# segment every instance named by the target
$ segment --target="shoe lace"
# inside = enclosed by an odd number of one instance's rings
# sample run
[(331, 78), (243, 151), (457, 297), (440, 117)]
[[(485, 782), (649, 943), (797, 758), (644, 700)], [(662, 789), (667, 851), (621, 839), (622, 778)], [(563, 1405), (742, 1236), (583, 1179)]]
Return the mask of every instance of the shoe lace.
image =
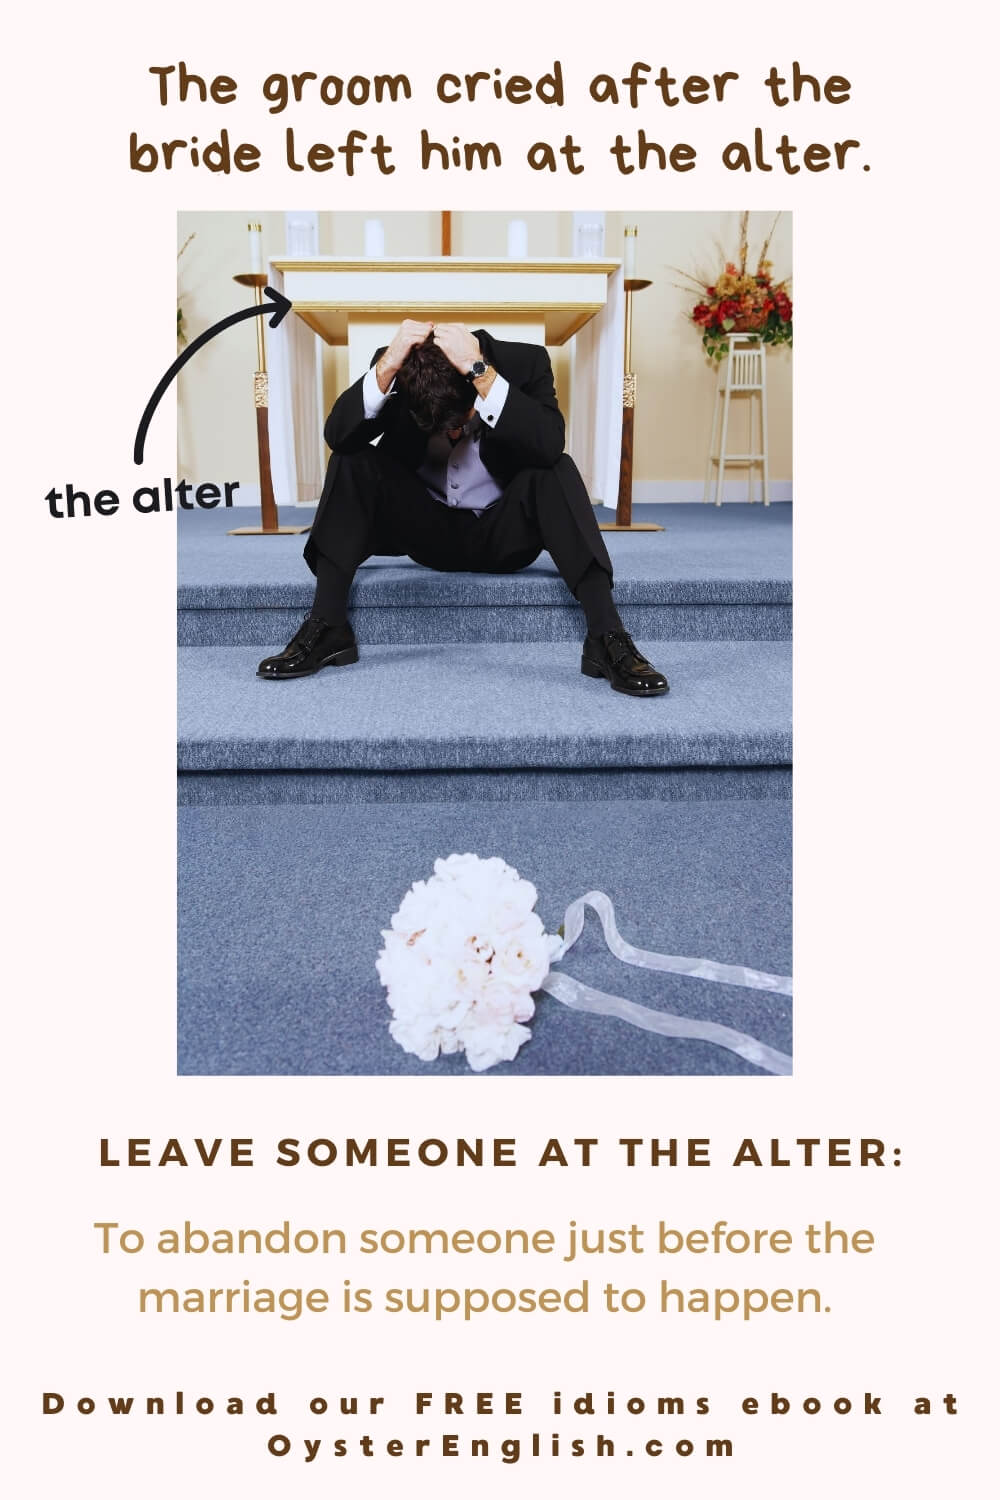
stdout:
[(308, 647), (312, 646), (323, 632), (329, 628), (324, 620), (310, 616), (305, 619), (298, 633), (297, 639), (299, 644)]
[(636, 647), (630, 635), (625, 630), (613, 630), (605, 636), (605, 645), (608, 656), (614, 665), (618, 666), (626, 657), (631, 658), (631, 662), (648, 665)]

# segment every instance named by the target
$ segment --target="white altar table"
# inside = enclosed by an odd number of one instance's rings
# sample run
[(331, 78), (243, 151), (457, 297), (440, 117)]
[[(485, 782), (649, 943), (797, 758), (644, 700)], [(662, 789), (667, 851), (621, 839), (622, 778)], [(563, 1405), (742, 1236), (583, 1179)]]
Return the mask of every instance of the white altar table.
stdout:
[(485, 328), (503, 338), (570, 348), (570, 393), (566, 447), (577, 463), (593, 498), (614, 505), (618, 493), (625, 302), (619, 261), (575, 259), (494, 260), (448, 257), (403, 260), (314, 257), (302, 260), (275, 258), (269, 264), (269, 283), (292, 302), (294, 314), (266, 334), (270, 375), (270, 444), (274, 489), (278, 504), (315, 501), (320, 491), (328, 454), (321, 435), (327, 413), (322, 409), (321, 345), (347, 346), (350, 381), (364, 373), (376, 346), (387, 342), (404, 317), (447, 319)]

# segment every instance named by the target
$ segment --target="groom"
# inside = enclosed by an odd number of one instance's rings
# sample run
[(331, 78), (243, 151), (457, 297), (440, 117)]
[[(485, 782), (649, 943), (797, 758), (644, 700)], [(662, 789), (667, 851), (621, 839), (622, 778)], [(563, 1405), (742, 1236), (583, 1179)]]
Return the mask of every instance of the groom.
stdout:
[(624, 629), (612, 599), (612, 567), (581, 476), (564, 449), (564, 421), (558, 408), (549, 356), (542, 346), (500, 341), (463, 325), (406, 320), (366, 374), (338, 398), (326, 423), (325, 436), (332, 453), (323, 492), (304, 555), (318, 582), (310, 615), (284, 651), (259, 663), (258, 675), (276, 681), (358, 661), (358, 646), (347, 617), (349, 591), (357, 567), (371, 555), (403, 555), (438, 571), (513, 572), (526, 567), (546, 549), (584, 611), (587, 627), (580, 668), (589, 677), (606, 679), (614, 690), (642, 698), (666, 694), (668, 681), (643, 656)]

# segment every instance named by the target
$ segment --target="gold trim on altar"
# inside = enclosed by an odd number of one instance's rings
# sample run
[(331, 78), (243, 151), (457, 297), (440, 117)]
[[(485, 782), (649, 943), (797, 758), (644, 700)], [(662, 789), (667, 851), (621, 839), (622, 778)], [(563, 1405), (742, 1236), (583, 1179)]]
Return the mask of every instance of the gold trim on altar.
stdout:
[(547, 346), (558, 347), (566, 344), (604, 305), (599, 303), (579, 304), (575, 306), (539, 310), (538, 304), (478, 301), (474, 308), (456, 308), (454, 303), (422, 301), (418, 304), (385, 300), (368, 307), (337, 308), (322, 302), (293, 302), (293, 312), (330, 346), (348, 345), (349, 319), (359, 325), (367, 316), (380, 317), (385, 314), (404, 316), (419, 313), (447, 312), (450, 320), (488, 326), (491, 318), (537, 319), (545, 322)]
[(445, 258), (434, 257), (399, 260), (381, 257), (348, 259), (333, 257), (304, 260), (272, 259), (270, 266), (285, 273), (334, 271), (347, 273), (368, 272), (391, 273), (433, 272), (441, 274), (466, 273), (481, 273), (602, 274), (609, 276), (621, 266), (621, 261), (576, 258), (557, 260), (546, 259), (488, 260), (450, 256)]

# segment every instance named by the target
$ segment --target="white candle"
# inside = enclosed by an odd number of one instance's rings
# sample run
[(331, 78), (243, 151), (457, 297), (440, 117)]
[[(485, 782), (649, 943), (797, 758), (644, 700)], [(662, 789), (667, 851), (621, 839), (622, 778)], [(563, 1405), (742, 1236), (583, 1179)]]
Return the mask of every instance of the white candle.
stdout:
[(364, 252), (366, 257), (379, 257), (385, 255), (385, 238), (384, 227), (380, 219), (366, 219), (364, 223)]
[(508, 226), (508, 257), (514, 259), (522, 259), (527, 257), (528, 243), (527, 225), (525, 220), (511, 220)]
[(601, 259), (604, 253), (604, 241), (605, 231), (604, 214), (596, 212), (573, 212), (575, 255), (580, 258), (591, 259)]
[(626, 226), (624, 245), (624, 276), (626, 280), (636, 279), (637, 229), (633, 226)]
[(293, 211), (285, 214), (286, 250), (289, 256), (307, 258), (317, 256), (319, 247), (319, 212)]
[(259, 224), (248, 224), (250, 247), (250, 274), (258, 274), (263, 273), (262, 229)]

